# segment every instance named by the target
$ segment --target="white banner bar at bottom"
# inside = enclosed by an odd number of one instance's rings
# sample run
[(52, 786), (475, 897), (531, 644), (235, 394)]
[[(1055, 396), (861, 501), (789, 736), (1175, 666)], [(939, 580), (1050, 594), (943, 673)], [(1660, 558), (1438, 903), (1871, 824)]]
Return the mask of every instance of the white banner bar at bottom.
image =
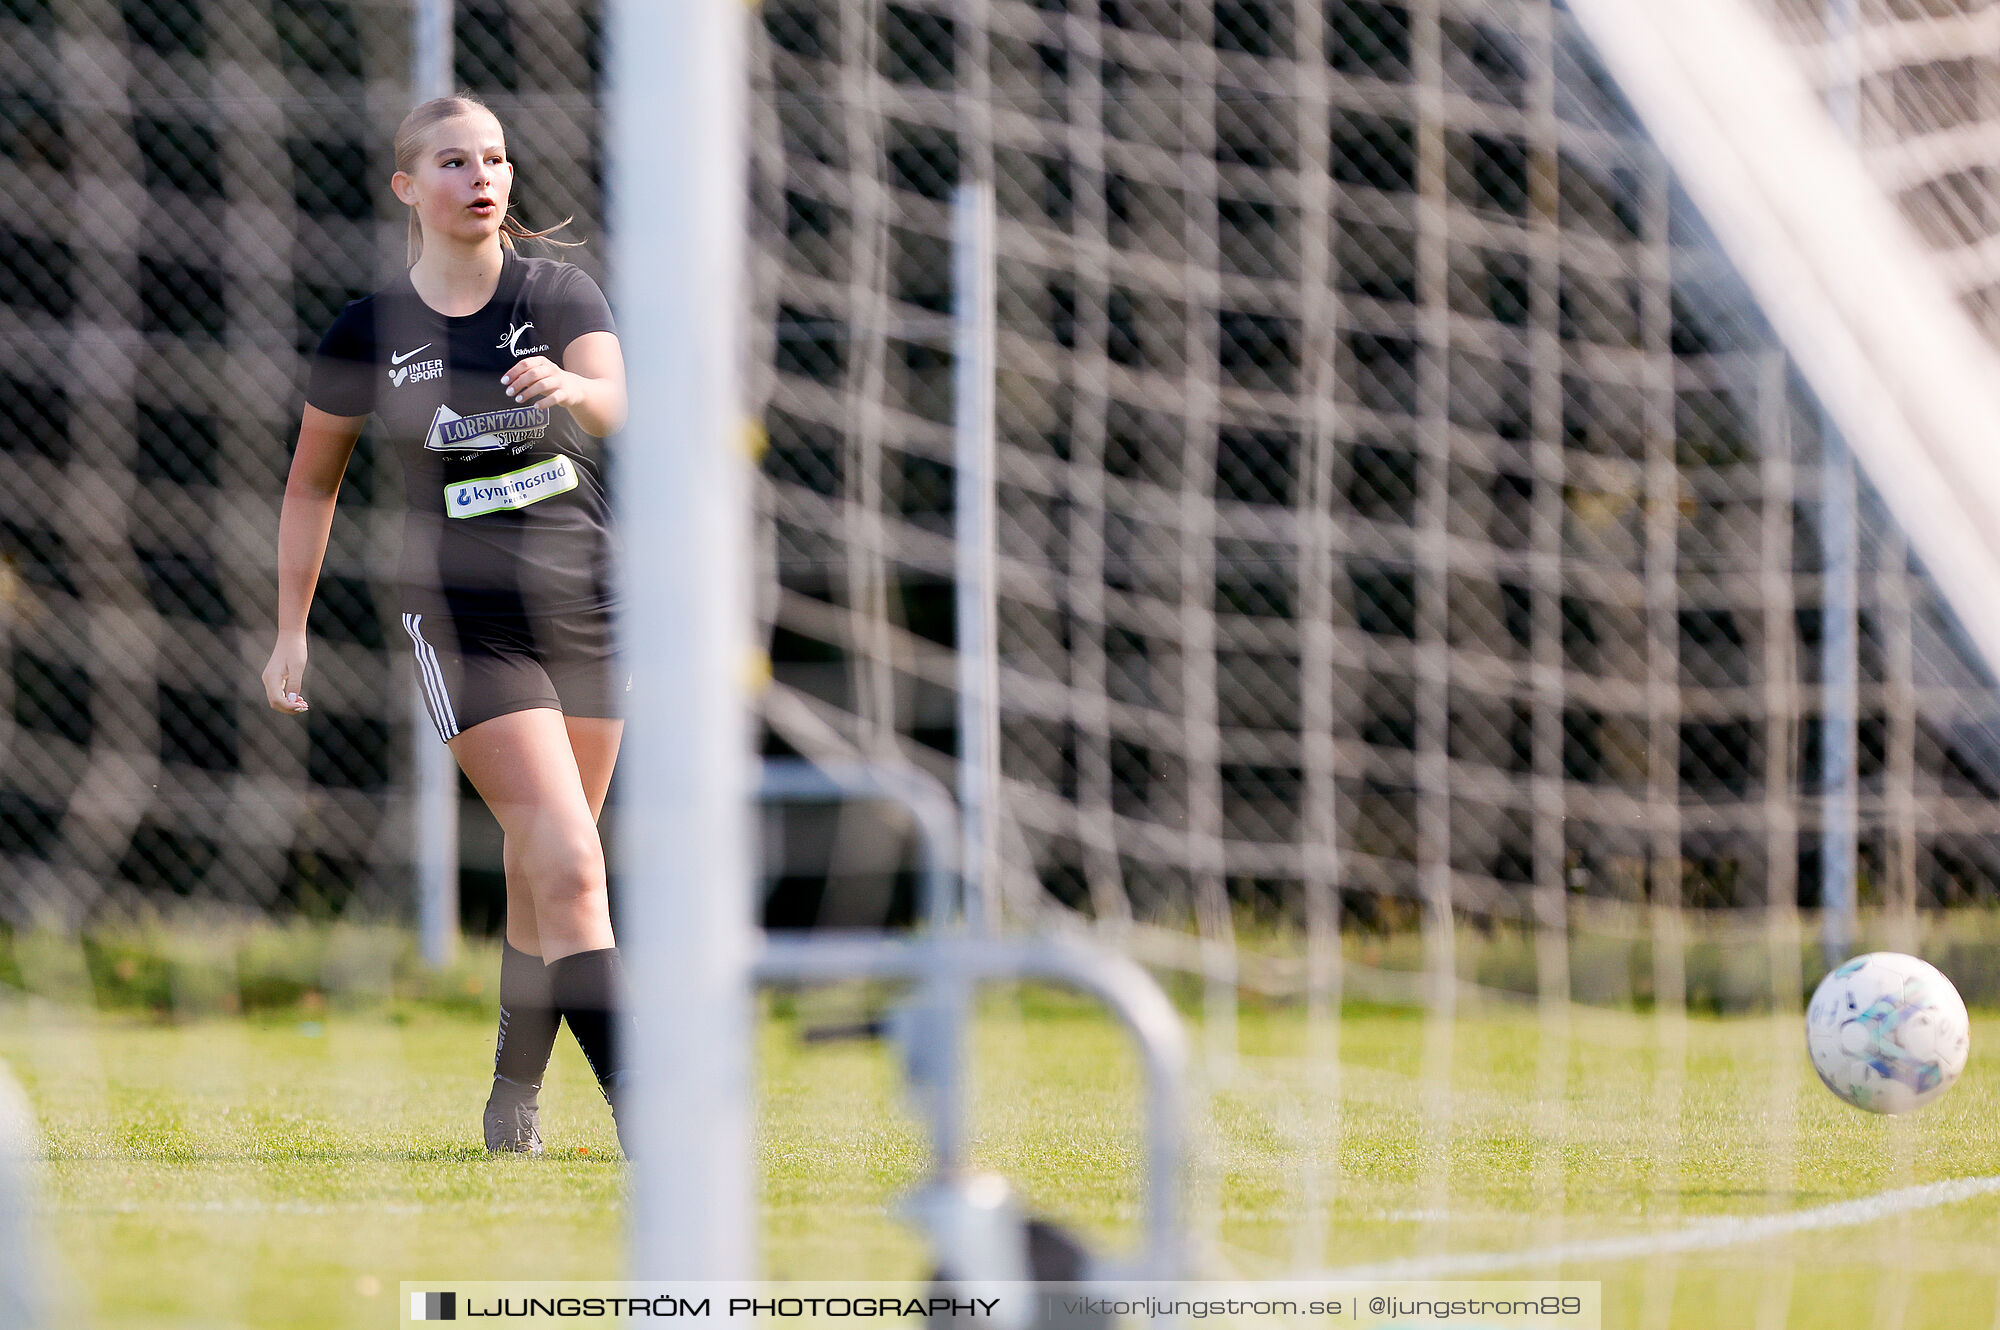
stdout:
[(565, 1282), (441, 1280), (403, 1283), (404, 1325), (438, 1320), (477, 1321), (513, 1326), (694, 1325), (932, 1325), (977, 1330), (1093, 1330), (1200, 1322), (1242, 1326), (1357, 1327), (1368, 1330), (1428, 1326), (1475, 1330), (1602, 1330), (1601, 1284), (1594, 1281), (1102, 1281), (1086, 1283), (787, 1281)]

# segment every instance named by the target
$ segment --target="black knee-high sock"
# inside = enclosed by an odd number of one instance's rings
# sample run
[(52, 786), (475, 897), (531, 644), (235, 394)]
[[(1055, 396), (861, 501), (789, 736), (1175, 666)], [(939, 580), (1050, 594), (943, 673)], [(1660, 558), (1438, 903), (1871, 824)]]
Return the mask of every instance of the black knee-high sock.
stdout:
[(548, 1065), (561, 1018), (552, 998), (549, 972), (541, 958), (504, 943), (500, 988), (500, 1011), (495, 1060), (495, 1074), (525, 1085), (539, 1086)]
[(548, 963), (547, 971), (556, 1008), (569, 1025), (607, 1096), (611, 1094), (623, 1065), (617, 1001), (620, 968), (619, 953), (614, 947), (572, 954)]

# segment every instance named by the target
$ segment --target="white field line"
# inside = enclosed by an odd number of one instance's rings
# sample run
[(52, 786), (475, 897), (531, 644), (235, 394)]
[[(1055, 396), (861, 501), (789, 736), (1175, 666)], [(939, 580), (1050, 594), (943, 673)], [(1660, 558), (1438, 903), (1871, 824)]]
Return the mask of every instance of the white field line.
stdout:
[(1619, 1238), (1582, 1240), (1503, 1252), (1473, 1252), (1414, 1258), (1329, 1270), (1321, 1278), (1349, 1280), (1409, 1280), (1474, 1276), (1536, 1265), (1639, 1259), (1661, 1254), (1711, 1250), (1752, 1244), (1791, 1234), (1870, 1224), (1893, 1216), (1945, 1206), (2000, 1192), (2000, 1176), (1946, 1180), (1799, 1211), (1753, 1217), (1728, 1217), (1704, 1221), (1681, 1229)]

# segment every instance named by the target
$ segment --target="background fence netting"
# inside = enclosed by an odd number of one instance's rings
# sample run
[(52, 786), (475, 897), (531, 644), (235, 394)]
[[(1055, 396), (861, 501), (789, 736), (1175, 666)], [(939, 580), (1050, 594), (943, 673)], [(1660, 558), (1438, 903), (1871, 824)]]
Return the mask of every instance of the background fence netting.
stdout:
[[(104, 907), (185, 897), (259, 910), (408, 907), (408, 666), (391, 647), (400, 483), (368, 437), (351, 465), (312, 621), (312, 713), (304, 724), (283, 724), (265, 710), (255, 677), (270, 649), (276, 516), (300, 400), (303, 358), (344, 302), (376, 287), (400, 259), (404, 221), (387, 189), (390, 135), (410, 103), (410, 11), (402, 3), (11, 2), (0, 6), (0, 191), (9, 202), (0, 245), (0, 343), (7, 351), (0, 420), (0, 633), (6, 660), (0, 699), (0, 913), (17, 922), (44, 916), (73, 923)], [(594, 23), (575, 8), (471, 3), (459, 6), (457, 77), (507, 119), (527, 216), (597, 215)], [(467, 858), (498, 860), (475, 840)]]
[[(908, 759), (950, 777), (954, 726), (949, 193), (963, 171), (990, 172), (998, 197), (1001, 667), (1008, 907), (1227, 934), (1266, 924), (1541, 920), (1632, 905), (1795, 909), (1819, 893), (1819, 412), (1560, 6), (1348, 0), (764, 0), (754, 43), (754, 382), (768, 436), (763, 489), (770, 748)], [(410, 100), (409, 8), (384, 2), (0, 1), (0, 346), (0, 912), (18, 922), (183, 897), (263, 910), (407, 907), (410, 680), (390, 633), (398, 487), (369, 440), (350, 471), (313, 622), (313, 713), (303, 726), (268, 715), (255, 686), (269, 643), (275, 518), (306, 351), (343, 301), (374, 287), (401, 262), (404, 217), (387, 190), (389, 135)], [(2000, 762), (1994, 695), (1863, 487), (1859, 747), (1862, 903), (1904, 910), (2000, 897)], [(1858, 36), (1830, 34), (1807, 3), (1777, 7), (1810, 70), (1857, 81), (1864, 150), (1989, 326), (2000, 269), (1993, 155), (2000, 28), (1968, 3), (1863, 7)], [(456, 7), (456, 76), (506, 123), (526, 219), (601, 238), (597, 6), (565, 0), (465, 0)], [(469, 832), (468, 865), (496, 869), (497, 845)], [(599, 271), (601, 243), (568, 255)]]

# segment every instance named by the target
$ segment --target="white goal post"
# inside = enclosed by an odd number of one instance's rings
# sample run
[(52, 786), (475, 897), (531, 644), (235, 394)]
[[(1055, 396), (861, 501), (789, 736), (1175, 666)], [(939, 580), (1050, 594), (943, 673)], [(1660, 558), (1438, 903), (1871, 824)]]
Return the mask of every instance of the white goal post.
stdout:
[(747, 695), (751, 650), (749, 467), (740, 387), (747, 176), (745, 26), (750, 11), (738, 0), (616, 0), (607, 13), (609, 206), (613, 296), (629, 373), (631, 412), (615, 461), (614, 487), (624, 546), (625, 645), (634, 679), (621, 781), (621, 922), (627, 994), (639, 1034), (621, 1128), (632, 1151), (631, 1277), (642, 1279), (744, 1279), (754, 1274), (750, 984), (753, 938), (749, 810), (753, 776)]
[(1763, 16), (1745, 0), (1569, 0), (1576, 20), (1670, 164), (1953, 610), (1990, 671), (2000, 670), (2000, 452), (2000, 359), (1947, 288), (1915, 232), (1879, 186)]
[[(418, 687), (409, 687), (411, 729), (414, 836), (413, 863), (417, 893), (420, 951), (425, 965), (441, 970), (456, 961), (459, 947), (459, 768), (448, 746), (430, 740), (434, 727)], [(453, 93), (454, 0), (416, 0), (412, 13), (412, 101), (419, 103)]]
[(39, 1214), (33, 1172), (42, 1156), (33, 1112), (4, 1063), (0, 1063), (0, 1330), (40, 1330), (46, 1323), (45, 1286), (50, 1277), (38, 1235)]

